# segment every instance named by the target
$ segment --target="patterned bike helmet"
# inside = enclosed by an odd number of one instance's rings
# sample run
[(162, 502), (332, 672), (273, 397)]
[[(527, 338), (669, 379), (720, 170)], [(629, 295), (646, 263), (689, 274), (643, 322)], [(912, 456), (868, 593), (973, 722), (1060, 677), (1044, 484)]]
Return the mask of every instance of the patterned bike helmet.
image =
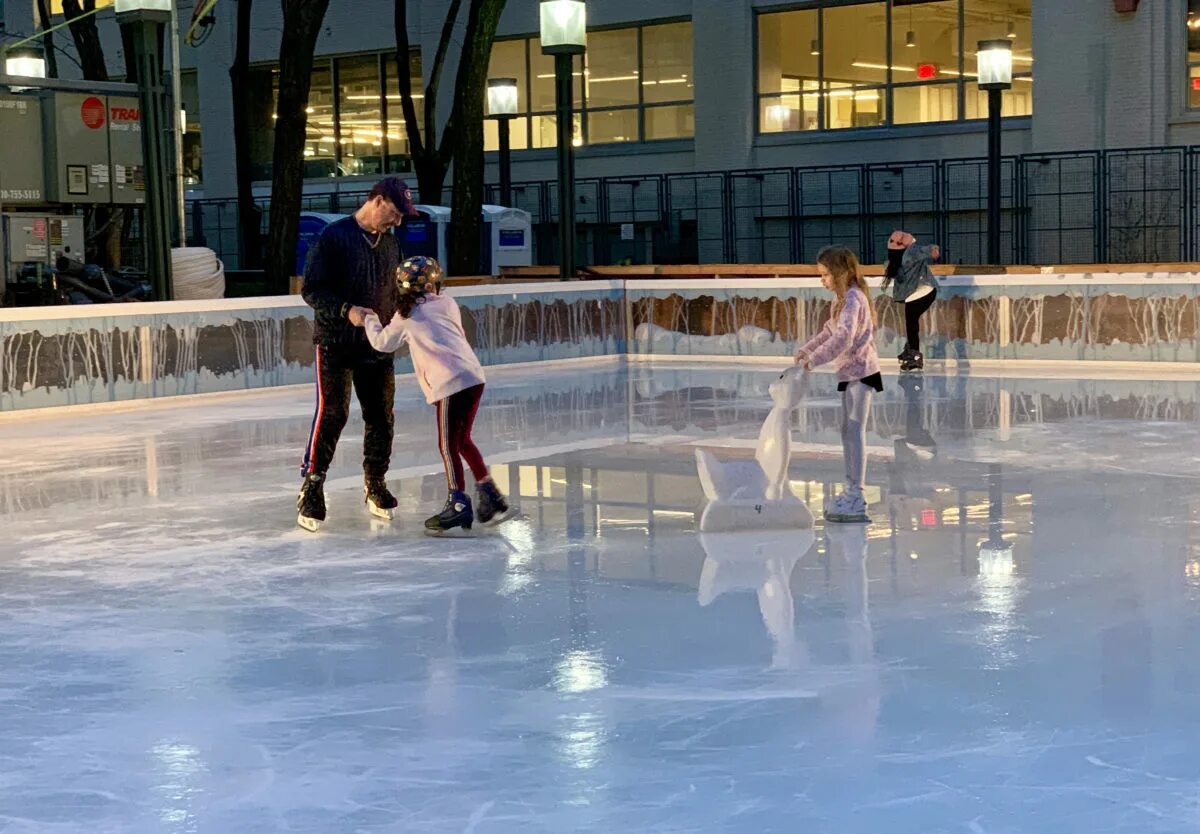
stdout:
[(443, 270), (436, 259), (424, 256), (414, 256), (404, 261), (397, 269), (396, 275), (397, 287), (402, 296), (410, 296), (419, 304), (425, 295), (431, 293), (437, 294), (441, 291), (443, 275)]

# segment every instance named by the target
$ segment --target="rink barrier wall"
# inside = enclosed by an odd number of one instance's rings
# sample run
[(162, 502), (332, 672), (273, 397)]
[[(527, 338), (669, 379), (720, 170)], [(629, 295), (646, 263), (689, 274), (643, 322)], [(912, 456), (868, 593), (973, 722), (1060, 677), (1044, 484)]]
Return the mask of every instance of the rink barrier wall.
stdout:
[[(306, 384), (314, 380), (311, 311), (297, 296), (191, 302), (0, 309), (0, 411), (106, 403)], [(638, 358), (785, 357), (820, 328), (829, 315), (830, 296), (811, 278), (620, 280), (470, 286), (450, 289), (462, 308), (464, 328), (486, 367), (626, 355)], [(1196, 363), (1200, 358), (1200, 273), (1153, 272), (943, 277), (937, 301), (924, 321), (923, 345), (927, 358), (966, 364), (973, 360), (1029, 360)], [(903, 337), (902, 308), (878, 291), (879, 279), (872, 279), (880, 322), (878, 345), (882, 357), (898, 354)], [(395, 359), (398, 374), (413, 370), (404, 350)]]
[[(973, 360), (1034, 360), (1130, 362), (1195, 362), (1200, 359), (1200, 273), (1096, 273), (1007, 276), (948, 276), (940, 279), (938, 298), (922, 322), (922, 349), (928, 359), (968, 363)], [(830, 315), (831, 295), (812, 279), (765, 279), (663, 280), (627, 280), (626, 297), (630, 319), (630, 354), (637, 356), (788, 356), (821, 328)], [(882, 358), (899, 354), (905, 341), (903, 307), (880, 290), (880, 278), (871, 279), (879, 321), (877, 347)]]
[[(136, 304), (0, 309), (0, 412), (258, 389), (312, 382), (315, 378), (312, 310), (295, 296)], [(483, 364), (491, 366), (624, 354), (626, 316), (623, 281), (603, 281), (557, 285), (536, 284), (455, 288), (449, 291), (459, 302), (465, 329)], [(397, 374), (413, 371), (406, 349), (396, 355)]]

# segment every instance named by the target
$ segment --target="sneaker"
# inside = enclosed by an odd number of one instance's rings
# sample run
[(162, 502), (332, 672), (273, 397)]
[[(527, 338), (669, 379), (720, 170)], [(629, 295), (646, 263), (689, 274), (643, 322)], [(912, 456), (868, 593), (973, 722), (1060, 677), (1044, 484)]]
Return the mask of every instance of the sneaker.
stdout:
[(442, 511), (426, 520), (425, 526), (430, 532), (440, 533), (460, 527), (464, 530), (470, 530), (474, 521), (474, 515), (470, 500), (465, 493), (458, 491), (453, 491), (449, 495)]
[(509, 505), (492, 480), (477, 485), (476, 515), (481, 524), (487, 524), (498, 516), (502, 517), (509, 511)]
[(867, 506), (862, 494), (853, 495), (849, 493), (842, 493), (837, 496), (827, 505), (824, 515), (826, 521), (834, 523), (869, 523), (870, 519), (867, 513)]
[(326, 518), (326, 506), (323, 491), (324, 474), (309, 474), (305, 479), (297, 499), (298, 524), (303, 528), (311, 532), (317, 532)]
[(393, 517), (393, 512), (398, 506), (398, 502), (388, 489), (386, 481), (383, 477), (366, 476), (364, 485), (365, 501), (370, 512), (373, 516), (390, 521)]

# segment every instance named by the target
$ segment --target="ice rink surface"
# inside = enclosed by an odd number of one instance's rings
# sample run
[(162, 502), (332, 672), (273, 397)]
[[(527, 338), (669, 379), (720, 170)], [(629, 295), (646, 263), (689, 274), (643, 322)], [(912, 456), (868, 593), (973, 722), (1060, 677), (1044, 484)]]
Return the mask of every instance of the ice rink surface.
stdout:
[[(299, 461), (312, 419), (312, 392), (300, 389), (152, 404), (125, 411), (23, 416), (0, 424), (0, 833), (259, 832), (1192, 832), (1200, 830), (1200, 381), (937, 374), (901, 388), (893, 376), (874, 408), (868, 477), (875, 524), (865, 530), (697, 535), (696, 446), (748, 457), (767, 409), (771, 366), (629, 366), (614, 363), (492, 372), (475, 436), (523, 514), (493, 534), (459, 542), (424, 538), (420, 522), (444, 500), (432, 415), (410, 380), (400, 380), (392, 483), (403, 507), (391, 526), (369, 520), (361, 503), (361, 422), (351, 418), (329, 486), (330, 523), (315, 537), (294, 526)], [(833, 381), (825, 377), (797, 415), (790, 487), (816, 510), (841, 471)]]

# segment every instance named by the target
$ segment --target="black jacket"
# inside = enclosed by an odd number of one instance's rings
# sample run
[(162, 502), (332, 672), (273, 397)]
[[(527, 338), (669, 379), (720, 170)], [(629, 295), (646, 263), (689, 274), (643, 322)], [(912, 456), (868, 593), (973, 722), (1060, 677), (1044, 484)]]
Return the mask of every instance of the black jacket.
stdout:
[(386, 326), (395, 313), (398, 301), (395, 275), (402, 259), (396, 235), (389, 232), (381, 234), (375, 247), (376, 235), (364, 231), (353, 216), (332, 223), (324, 230), (308, 254), (301, 296), (315, 312), (314, 343), (348, 358), (381, 359), (389, 356), (373, 351), (362, 329), (349, 323), (347, 314), (352, 306), (361, 306), (375, 311)]

